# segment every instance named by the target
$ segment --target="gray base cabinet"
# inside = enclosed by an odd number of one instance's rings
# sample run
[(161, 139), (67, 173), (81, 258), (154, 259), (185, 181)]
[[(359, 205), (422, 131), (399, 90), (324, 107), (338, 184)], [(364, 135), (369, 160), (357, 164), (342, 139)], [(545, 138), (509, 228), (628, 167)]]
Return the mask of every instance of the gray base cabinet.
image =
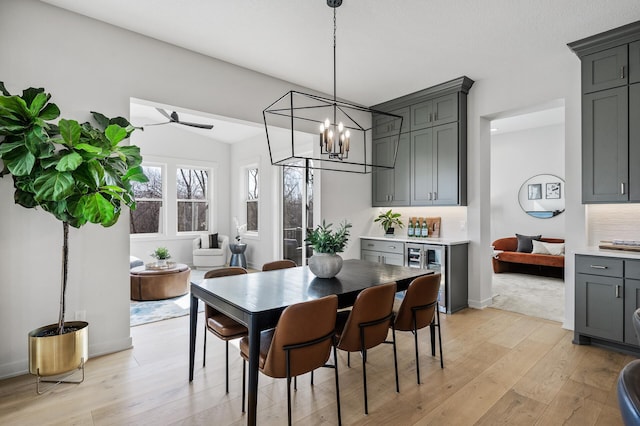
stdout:
[(595, 343), (599, 345), (633, 353), (640, 353), (640, 346), (633, 327), (632, 315), (640, 306), (640, 260), (634, 260), (600, 256), (576, 255), (575, 296), (575, 334), (574, 343), (585, 344)]
[(364, 260), (378, 263), (402, 266), (404, 265), (404, 243), (400, 242), (391, 242), (376, 240), (361, 240), (361, 259)]

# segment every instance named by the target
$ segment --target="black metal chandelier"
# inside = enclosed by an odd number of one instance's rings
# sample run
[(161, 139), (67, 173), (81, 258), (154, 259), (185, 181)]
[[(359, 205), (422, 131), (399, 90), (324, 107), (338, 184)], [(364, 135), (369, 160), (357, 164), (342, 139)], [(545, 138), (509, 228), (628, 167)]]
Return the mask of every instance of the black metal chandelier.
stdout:
[[(327, 5), (333, 9), (333, 99), (291, 90), (263, 110), (263, 117), (272, 165), (320, 169), (357, 173), (371, 173), (375, 168), (394, 169), (402, 120), (401, 116), (368, 108), (338, 100), (336, 93), (336, 9), (342, 4), (342, 0), (327, 0)], [(391, 137), (394, 152), (378, 153), (374, 152), (372, 129), (374, 120), (398, 131)], [(387, 150), (390, 144), (384, 144)]]

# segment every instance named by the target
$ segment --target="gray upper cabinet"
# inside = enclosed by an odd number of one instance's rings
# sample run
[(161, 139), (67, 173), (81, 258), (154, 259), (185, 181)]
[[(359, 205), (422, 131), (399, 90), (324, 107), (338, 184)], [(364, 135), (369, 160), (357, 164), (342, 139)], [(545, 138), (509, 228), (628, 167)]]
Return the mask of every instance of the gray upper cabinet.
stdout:
[[(372, 204), (375, 208), (379, 206), (440, 205), (466, 205), (466, 172), (467, 94), (474, 81), (464, 77), (371, 107), (375, 110), (390, 112), (407, 118), (403, 121), (401, 137), (398, 148), (395, 170), (378, 169), (374, 171), (372, 179)], [(373, 115), (373, 156), (377, 158), (389, 158), (393, 151), (393, 133), (397, 138), (398, 130), (391, 131), (384, 117)]]
[(414, 131), (447, 123), (453, 122), (458, 120), (458, 93), (453, 93), (448, 95), (439, 97), (432, 100), (425, 101), (411, 106), (411, 131)]
[(458, 127), (456, 122), (449, 124), (425, 129), (411, 133), (411, 164), (412, 176), (411, 205), (459, 205), (458, 183), (459, 179), (458, 166), (459, 157), (458, 144)]
[(640, 82), (640, 41), (639, 41), (629, 44), (629, 83), (631, 84)]
[(611, 203), (640, 202), (640, 125), (638, 118), (640, 114), (640, 21), (571, 43), (568, 46), (581, 58), (583, 99), (582, 106), (582, 203)]
[[(403, 165), (392, 169), (379, 169), (374, 172), (372, 177), (373, 181), (373, 206), (401, 206), (409, 204), (410, 182), (409, 168), (404, 166), (409, 162), (410, 148), (409, 133), (403, 133), (400, 137), (396, 159), (396, 165)], [(391, 136), (373, 140), (373, 154), (375, 162), (382, 158), (387, 159), (380, 162), (391, 162), (395, 152), (395, 140), (397, 136)]]
[[(398, 134), (397, 124), (396, 120), (386, 115), (378, 114), (373, 113), (373, 130), (374, 138), (380, 138)], [(393, 111), (389, 111), (389, 113), (403, 117), (400, 133), (408, 132), (410, 128), (410, 107), (406, 107)]]
[(583, 172), (582, 177), (583, 203), (616, 202), (628, 200), (628, 120), (627, 112), (628, 98), (628, 87), (621, 87), (593, 93), (583, 96), (582, 117), (583, 129)]
[(588, 55), (582, 58), (582, 81), (583, 93), (588, 93), (626, 85), (628, 81), (628, 66), (627, 45), (614, 48)]

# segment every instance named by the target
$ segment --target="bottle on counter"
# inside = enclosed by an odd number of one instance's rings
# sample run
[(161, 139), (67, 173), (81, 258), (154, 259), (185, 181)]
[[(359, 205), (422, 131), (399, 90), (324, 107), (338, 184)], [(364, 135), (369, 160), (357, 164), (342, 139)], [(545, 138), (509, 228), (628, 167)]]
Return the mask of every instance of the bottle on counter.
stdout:
[(414, 222), (414, 218), (410, 217), (409, 220), (407, 229), (407, 233), (408, 237), (413, 237), (415, 234)]
[(422, 224), (421, 232), (421, 236), (424, 238), (427, 238), (429, 234), (428, 226), (426, 218), (424, 218)]

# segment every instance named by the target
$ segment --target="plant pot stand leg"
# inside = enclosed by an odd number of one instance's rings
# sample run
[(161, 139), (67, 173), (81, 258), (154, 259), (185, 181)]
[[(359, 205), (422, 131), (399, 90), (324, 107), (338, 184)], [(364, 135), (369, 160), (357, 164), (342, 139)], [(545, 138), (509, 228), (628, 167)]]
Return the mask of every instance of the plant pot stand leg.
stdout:
[[(36, 377), (36, 390), (38, 395), (42, 395), (42, 394), (51, 390), (61, 383), (68, 383), (79, 384), (83, 382), (85, 378), (85, 361), (82, 357), (80, 366), (77, 367), (77, 370), (80, 370), (82, 374), (81, 379), (77, 380), (68, 380), (68, 378), (75, 374), (76, 371), (72, 371), (68, 374), (64, 376), (61, 380), (42, 378), (46, 376), (39, 376), (39, 368)], [(45, 391), (41, 391), (40, 387), (40, 383), (53, 383), (55, 384)]]

